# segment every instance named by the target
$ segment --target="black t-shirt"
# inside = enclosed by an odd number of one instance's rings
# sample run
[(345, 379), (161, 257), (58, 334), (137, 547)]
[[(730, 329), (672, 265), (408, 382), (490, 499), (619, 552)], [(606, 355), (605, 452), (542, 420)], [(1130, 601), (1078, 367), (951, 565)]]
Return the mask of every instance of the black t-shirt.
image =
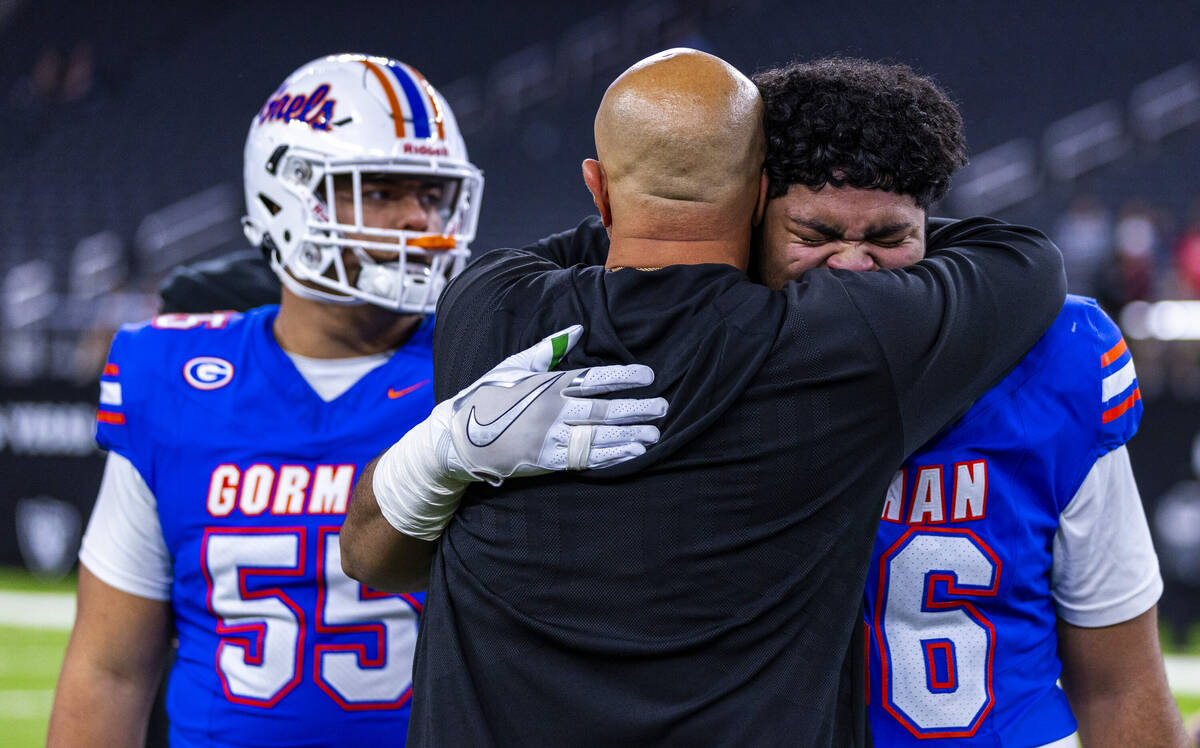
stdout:
[(436, 397), (450, 397), (504, 357), (571, 323), (584, 323), (586, 333), (560, 368), (636, 362), (654, 367), (655, 384), (626, 396), (662, 395), (671, 402), (660, 442), (640, 458), (610, 469), (510, 481), (498, 488), (475, 483), (439, 543), (418, 642), (409, 738), (413, 746), (847, 745), (853, 739), (854, 717), (843, 674), (886, 487), (900, 463), (992, 385), (1032, 346), (1061, 309), (1065, 287), (1059, 253), (1040, 232), (977, 218), (940, 227), (930, 235), (931, 257), (905, 270), (868, 273), (816, 270), (774, 292), (726, 265), (674, 266), (651, 272), (567, 264), (595, 261), (606, 237), (594, 218), (570, 232), (524, 250), (500, 250), (482, 256), (449, 285), (438, 307), (434, 357)]

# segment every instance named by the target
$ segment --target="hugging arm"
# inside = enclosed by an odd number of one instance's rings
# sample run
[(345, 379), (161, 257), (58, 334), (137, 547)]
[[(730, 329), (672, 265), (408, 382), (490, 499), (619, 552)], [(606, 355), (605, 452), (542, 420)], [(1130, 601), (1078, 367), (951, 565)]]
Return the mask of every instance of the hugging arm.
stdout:
[(986, 218), (975, 218), (938, 226), (930, 236), (930, 256), (902, 270), (856, 273), (835, 270), (830, 276), (841, 285), (870, 328), (888, 363), (904, 429), (904, 454), (910, 454), (961, 413), (1008, 372), (1041, 337), (1060, 312), (1067, 292), (1061, 256), (1054, 244), (1039, 231)]

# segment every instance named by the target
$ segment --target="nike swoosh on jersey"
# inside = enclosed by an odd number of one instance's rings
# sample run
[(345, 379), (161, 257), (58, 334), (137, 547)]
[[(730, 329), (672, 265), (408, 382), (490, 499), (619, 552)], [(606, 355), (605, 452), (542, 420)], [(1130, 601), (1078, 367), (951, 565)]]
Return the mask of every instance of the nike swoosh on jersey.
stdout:
[(387, 397), (390, 399), (398, 399), (419, 389), (429, 383), (430, 380), (426, 379), (414, 384), (400, 390), (396, 390), (390, 387), (387, 392)]
[(473, 405), (468, 416), (466, 431), (468, 439), (474, 446), (485, 447), (496, 441), (520, 416), (537, 398), (562, 377), (562, 373), (546, 381), (528, 393), (493, 420), (485, 424), (478, 421), (475, 416), (476, 411)]

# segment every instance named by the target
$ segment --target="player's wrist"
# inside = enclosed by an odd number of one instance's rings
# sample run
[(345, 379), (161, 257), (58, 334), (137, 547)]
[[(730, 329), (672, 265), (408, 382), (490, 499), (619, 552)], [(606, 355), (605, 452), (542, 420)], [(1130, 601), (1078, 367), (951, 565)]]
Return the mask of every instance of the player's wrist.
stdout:
[(450, 438), (443, 422), (444, 417), (436, 408), (431, 417), (416, 426), (384, 453), (376, 464), (372, 486), (381, 514), (397, 531), (418, 539), (432, 541), (438, 538), (457, 508), (461, 496), (472, 478), (447, 467), (446, 448), (441, 444)]

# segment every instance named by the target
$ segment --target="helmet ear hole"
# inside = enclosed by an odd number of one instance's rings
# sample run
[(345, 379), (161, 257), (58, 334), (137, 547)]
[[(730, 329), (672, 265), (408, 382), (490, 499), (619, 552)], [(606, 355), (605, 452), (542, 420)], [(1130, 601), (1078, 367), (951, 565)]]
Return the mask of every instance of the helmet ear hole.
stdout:
[(285, 241), (290, 243), (291, 239), (291, 235), (289, 230), (284, 230), (283, 235), (283, 237)]
[(266, 170), (269, 174), (274, 175), (276, 174), (278, 165), (281, 158), (288, 149), (288, 145), (280, 145), (273, 151), (266, 164)]
[(258, 195), (259, 200), (272, 216), (277, 215), (283, 208), (277, 203), (261, 192)]

